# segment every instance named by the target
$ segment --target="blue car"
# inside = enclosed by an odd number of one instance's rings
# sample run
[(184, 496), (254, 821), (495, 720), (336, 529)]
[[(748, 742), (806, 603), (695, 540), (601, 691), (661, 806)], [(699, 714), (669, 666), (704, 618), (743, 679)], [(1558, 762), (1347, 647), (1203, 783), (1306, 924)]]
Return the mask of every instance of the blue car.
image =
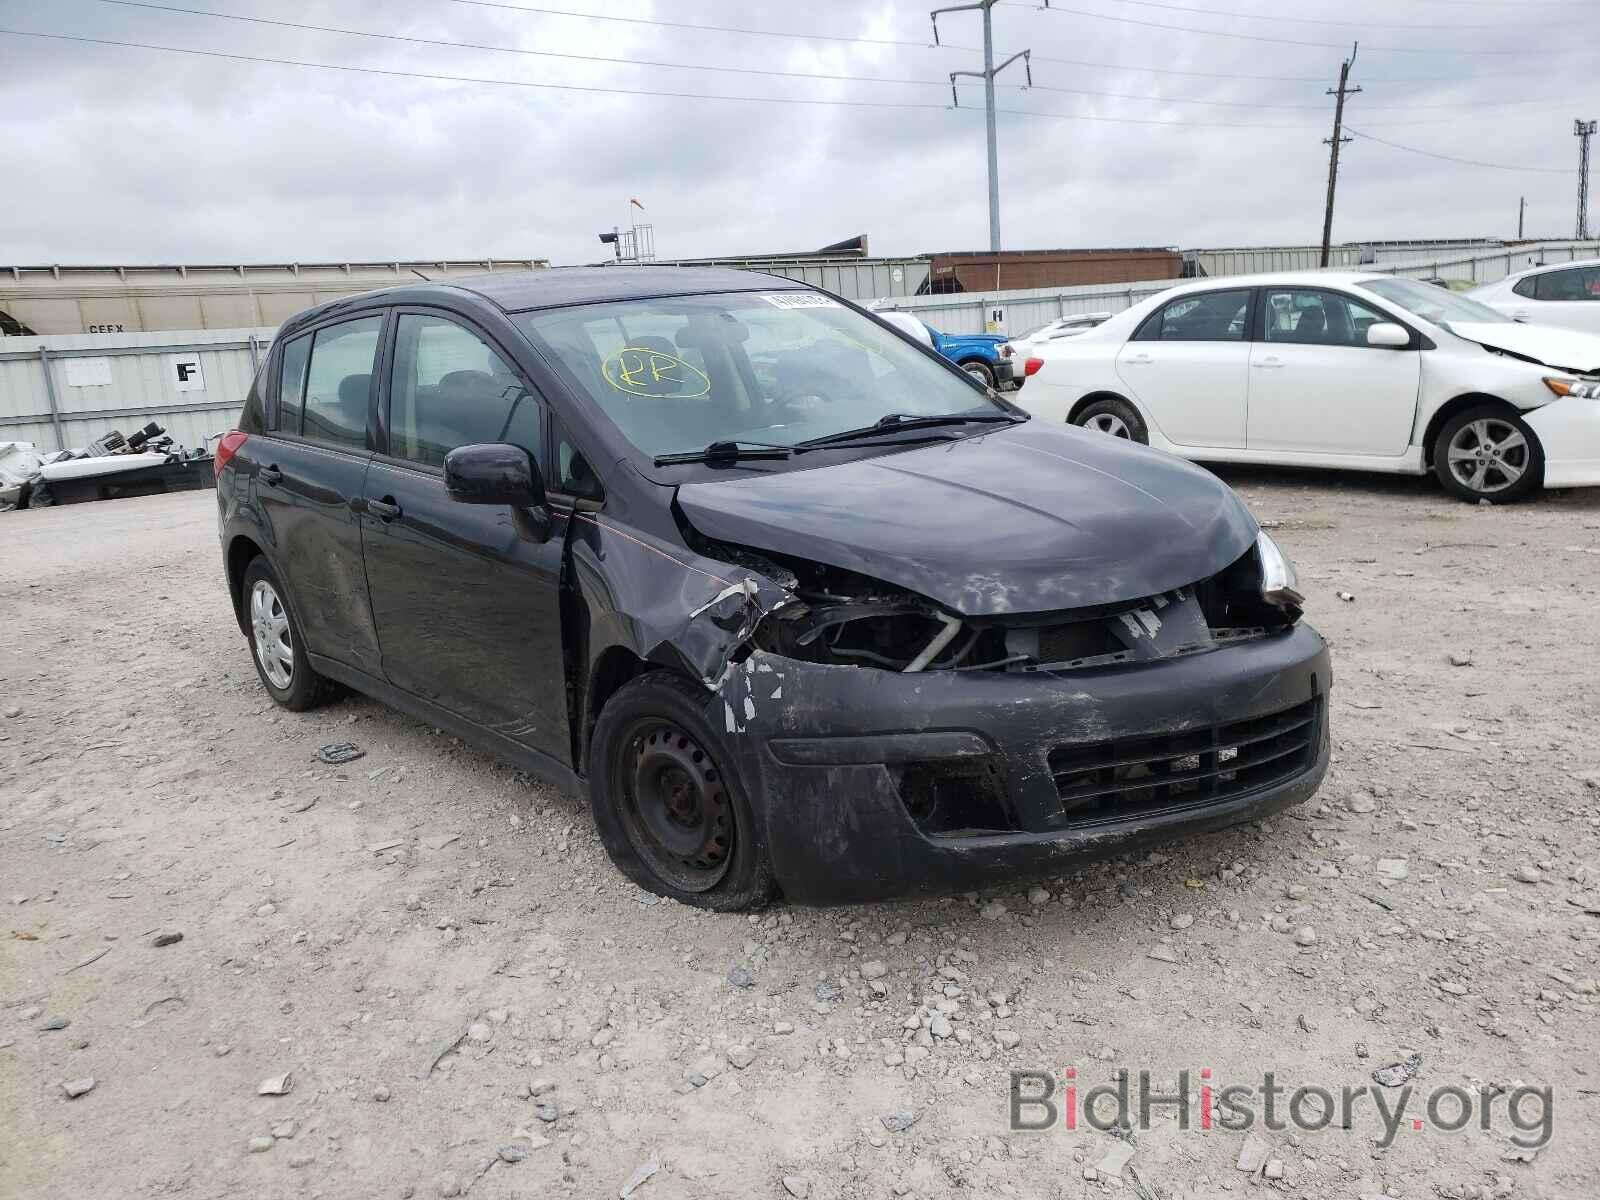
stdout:
[(990, 387), (1002, 389), (1019, 382), (1005, 335), (977, 334), (947, 334), (933, 328), (912, 313), (901, 311), (883, 311), (874, 314), (916, 339), (931, 346), (941, 354)]

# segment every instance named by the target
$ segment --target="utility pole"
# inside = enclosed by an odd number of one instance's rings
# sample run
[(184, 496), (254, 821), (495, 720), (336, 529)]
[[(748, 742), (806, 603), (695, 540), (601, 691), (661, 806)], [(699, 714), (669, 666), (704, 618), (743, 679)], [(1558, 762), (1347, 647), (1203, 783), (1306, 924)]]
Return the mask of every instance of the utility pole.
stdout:
[(997, 74), (1020, 58), (1025, 64), (1027, 83), (1031, 88), (1031, 59), (1029, 50), (1020, 51), (996, 66), (994, 62), (992, 30), (992, 8), (998, 0), (977, 0), (975, 2), (934, 10), (930, 13), (935, 45), (939, 44), (937, 16), (944, 13), (978, 10), (982, 12), (984, 59), (984, 71), (956, 71), (950, 73), (953, 102), (959, 108), (959, 99), (955, 82), (958, 76), (982, 78), (985, 82), (990, 249), (997, 254), (1001, 248), (999, 205), (998, 162), (994, 79)]
[(1577, 221), (1576, 238), (1581, 241), (1588, 238), (1589, 147), (1591, 137), (1597, 132), (1597, 122), (1593, 120), (1585, 121), (1579, 119), (1574, 122), (1574, 134), (1578, 137), (1580, 144)]
[(1519, 199), (1519, 212), (1517, 236), (1519, 241), (1524, 240), (1524, 225), (1526, 202), (1525, 196)]
[(1320, 264), (1324, 268), (1329, 265), (1333, 214), (1340, 146), (1354, 139), (1342, 136), (1342, 122), (1345, 97), (1362, 92), (1360, 86), (1348, 87), (1348, 80), (1359, 46), (1358, 42), (1353, 44), (1351, 56), (1342, 63), (1337, 89), (1329, 89), (1326, 94), (1337, 96), (1332, 137), (1323, 141), (1331, 147)]

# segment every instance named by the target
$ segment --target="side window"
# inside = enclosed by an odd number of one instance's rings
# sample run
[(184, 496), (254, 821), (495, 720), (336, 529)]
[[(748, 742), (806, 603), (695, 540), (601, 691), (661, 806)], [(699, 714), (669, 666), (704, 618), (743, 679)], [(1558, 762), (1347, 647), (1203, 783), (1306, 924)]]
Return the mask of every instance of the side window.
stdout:
[(311, 345), (311, 335), (306, 334), (292, 340), (284, 345), (276, 406), (272, 426), (275, 430), (300, 435), (306, 369)]
[(1367, 328), (1383, 319), (1377, 313), (1347, 298), (1334, 293), (1313, 290), (1269, 289), (1265, 292), (1265, 339), (1277, 343), (1365, 347)]
[(598, 500), (603, 498), (603, 490), (596, 475), (584, 456), (575, 446), (560, 423), (553, 420), (553, 429), (556, 460), (555, 477), (551, 485), (552, 490), (586, 499)]
[(383, 317), (372, 316), (331, 326), (316, 331), (306, 378), (303, 425), (303, 436), (312, 440), (353, 449), (364, 449), (367, 444), (367, 428), (374, 364)]
[(442, 466), (446, 454), (461, 445), (510, 441), (539, 457), (540, 404), (505, 360), (480, 337), (449, 319), (419, 314), (402, 314), (399, 318), (389, 406), (390, 451), (394, 456), (433, 466)]
[(1518, 281), (1513, 287), (1512, 291), (1517, 295), (1532, 299), (1537, 298), (1537, 291), (1541, 275), (1530, 275)]
[(1247, 337), (1247, 322), (1251, 291), (1242, 289), (1183, 296), (1167, 304), (1147, 319), (1136, 335), (1138, 340), (1204, 341), (1244, 341)]
[(1564, 301), (1568, 302), (1600, 300), (1600, 268), (1573, 268), (1549, 273), (1537, 276), (1536, 298), (1542, 301)]

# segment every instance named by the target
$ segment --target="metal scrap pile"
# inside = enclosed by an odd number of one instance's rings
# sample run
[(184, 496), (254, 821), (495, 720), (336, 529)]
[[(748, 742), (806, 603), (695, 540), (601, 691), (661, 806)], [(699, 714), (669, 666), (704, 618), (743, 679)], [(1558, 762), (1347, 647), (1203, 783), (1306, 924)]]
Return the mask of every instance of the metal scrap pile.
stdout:
[(86, 446), (40, 455), (33, 444), (25, 442), (0, 442), (0, 511), (156, 492), (201, 488), (214, 485), (209, 450), (178, 447), (160, 425), (152, 422), (127, 437), (115, 429)]

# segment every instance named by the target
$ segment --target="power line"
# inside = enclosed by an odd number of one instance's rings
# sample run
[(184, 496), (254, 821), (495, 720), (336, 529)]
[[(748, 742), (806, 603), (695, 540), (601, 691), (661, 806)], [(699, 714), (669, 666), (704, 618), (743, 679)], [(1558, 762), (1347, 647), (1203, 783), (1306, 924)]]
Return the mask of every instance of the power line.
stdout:
[[(1489, 25), (1474, 25), (1455, 22), (1435, 24), (1403, 23), (1379, 23), (1364, 21), (1279, 15), (1259, 12), (1247, 12), (1200, 8), (1170, 3), (1160, 0), (1114, 0), (1114, 2), (1140, 7), (1195, 15), (1267, 21), (1281, 23), (1373, 29), (1428, 31), (1455, 31), (1459, 30), (1507, 32), (1522, 29), (1519, 25), (1504, 23)], [(1037, 7), (1031, 4), (1016, 3), (1006, 0), (1012, 7)]]
[[(394, 78), (581, 93), (810, 106), (950, 112), (953, 107), (944, 103), (873, 101), (826, 98), (735, 95), (655, 89), (636, 89), (509, 79), (341, 64), (123, 40), (0, 28), (0, 35), (163, 52), (241, 62), (278, 65)], [(1301, 130), (1309, 126), (1284, 124), (1204, 122), (1054, 112), (1026, 109), (996, 109), (1002, 115), (1129, 125), (1216, 128), (1242, 130)]]
[[(905, 39), (872, 38), (697, 23), (576, 11), (512, 3), (502, 0), (442, 0), (448, 3), (539, 15), (680, 29), (703, 33), (719, 33), (867, 45), (951, 50), (981, 53), (981, 47), (946, 43), (939, 46)], [(1322, 77), (1313, 75), (1291, 76), (1110, 64), (1035, 53), (1036, 61), (1088, 68), (1235, 80), (1248, 79), (1282, 82), (1322, 83)], [(1372, 80), (1376, 83), (1413, 83), (1460, 82), (1460, 76), (1428, 76), (1421, 77)], [(1473, 72), (1473, 78), (1512, 77), (1526, 80), (1526, 72), (1479, 72)]]
[(1354, 136), (1391, 148), (1438, 160), (1488, 169), (1522, 172), (1567, 175), (1566, 171), (1561, 169), (1501, 164), (1451, 156), (1393, 142), (1375, 136), (1346, 125), (1345, 129)]
[[(1151, 21), (1138, 18), (1111, 15), (1078, 9), (1050, 6), (1036, 11), (1068, 15), (1202, 36), (1220, 37), (1257, 42), (1311, 47), (1342, 49), (1342, 43), (1322, 42), (1220, 30), (1210, 30)], [(1375, 46), (1368, 49), (1382, 52), (1397, 53), (1467, 55), (1522, 55), (1576, 53), (1576, 49), (1558, 50), (1530, 47), (1515, 49), (1453, 49), (1438, 47), (1413, 47)], [(1036, 7), (1021, 0), (1003, 0), (1012, 6), (1031, 8)]]
[[(94, 0), (108, 6), (188, 15), (262, 26), (357, 37), (400, 43), (606, 64), (808, 80), (945, 87), (948, 80), (781, 70), (689, 63), (660, 59), (638, 59), (532, 49), (523, 47), (380, 32), (157, 3), (152, 0)], [(1127, 93), (1033, 83), (1028, 85), (996, 83), (1008, 89), (1162, 104), (1192, 104), (1212, 107), (1324, 112), (1326, 104), (1290, 104)], [(1387, 111), (1487, 109), (1544, 105), (1550, 108), (1550, 102), (1541, 98), (1516, 101), (1450, 104), (1374, 106), (1371, 111)]]
[[(366, 75), (556, 91), (832, 107), (952, 111), (944, 104), (781, 97), (738, 96), (657, 90), (630, 89), (488, 78), (328, 63), (72, 35), (0, 28), (0, 36), (7, 36), (172, 53), (241, 62), (280, 65)], [(1303, 129), (1307, 126), (1193, 122), (1056, 113), (1027, 110), (996, 109), (1002, 115), (1102, 123), (1237, 129)], [(1387, 147), (1443, 161), (1489, 169), (1565, 175), (1566, 171), (1553, 168), (1514, 166), (1451, 156), (1393, 142), (1345, 125), (1350, 134)]]

